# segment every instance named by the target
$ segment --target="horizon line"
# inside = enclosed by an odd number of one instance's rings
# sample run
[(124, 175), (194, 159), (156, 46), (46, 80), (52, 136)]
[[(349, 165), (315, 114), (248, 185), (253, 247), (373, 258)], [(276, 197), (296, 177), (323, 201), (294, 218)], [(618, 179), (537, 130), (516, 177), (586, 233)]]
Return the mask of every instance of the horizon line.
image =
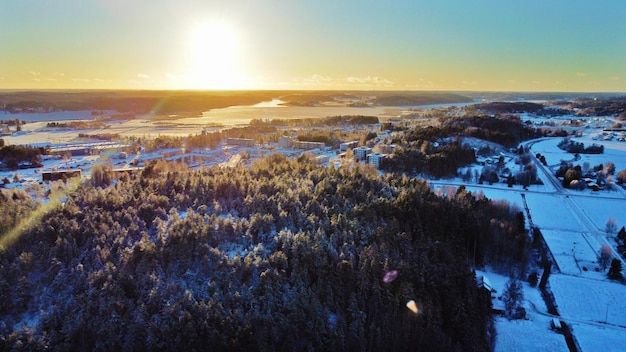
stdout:
[(450, 93), (507, 93), (530, 94), (611, 94), (626, 95), (626, 91), (570, 91), (548, 90), (473, 90), (435, 89), (431, 90), (417, 89), (264, 89), (195, 89), (191, 88), (187, 89), (183, 88), (172, 89), (128, 88), (0, 88), (0, 92), (71, 92), (111, 92), (115, 91), (122, 92), (185, 92), (208, 93), (247, 92), (397, 92)]

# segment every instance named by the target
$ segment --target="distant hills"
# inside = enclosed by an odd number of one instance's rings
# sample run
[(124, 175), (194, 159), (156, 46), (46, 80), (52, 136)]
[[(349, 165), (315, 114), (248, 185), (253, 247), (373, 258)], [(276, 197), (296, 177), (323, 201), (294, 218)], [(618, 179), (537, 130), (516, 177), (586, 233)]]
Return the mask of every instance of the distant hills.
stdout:
[(474, 99), (456, 93), (440, 92), (361, 92), (326, 91), (175, 91), (6, 91), (0, 93), (0, 110), (11, 113), (92, 110), (114, 110), (120, 112), (132, 112), (138, 114), (164, 114), (199, 113), (213, 109), (241, 105), (251, 105), (277, 98), (292, 106), (322, 106), (330, 104), (349, 106), (412, 106), (432, 104), (470, 102)]
[(455, 103), (472, 102), (474, 99), (459, 94), (448, 92), (382, 91), (378, 91), (356, 92), (352, 91), (344, 92), (339, 91), (325, 92), (316, 91), (318, 92), (311, 92), (293, 93), (280, 98), (286, 105), (295, 106), (322, 106), (330, 104), (342, 104), (348, 106), (358, 107), (377, 106), (388, 106), (392, 107)]
[(0, 91), (0, 112), (14, 113), (92, 110), (113, 110), (121, 113), (148, 114), (159, 115), (199, 113), (213, 109), (242, 105), (251, 105), (279, 98), (286, 106), (339, 106), (362, 107), (380, 106), (399, 107), (455, 103), (507, 101), (512, 102), (554, 100), (587, 100), (612, 98), (625, 96), (615, 93), (549, 93), (491, 92), (448, 92), (408, 91), (234, 91), (162, 91), (72, 90), (68, 91), (56, 90), (46, 91)]
[(281, 92), (259, 91), (249, 92), (241, 91), (113, 91), (17, 91), (13, 92), (0, 92), (0, 109), (11, 113), (20, 112), (72, 111), (83, 110), (114, 110), (120, 112), (132, 112), (138, 114), (170, 114), (208, 111), (212, 109), (240, 105), (248, 105), (270, 100)]

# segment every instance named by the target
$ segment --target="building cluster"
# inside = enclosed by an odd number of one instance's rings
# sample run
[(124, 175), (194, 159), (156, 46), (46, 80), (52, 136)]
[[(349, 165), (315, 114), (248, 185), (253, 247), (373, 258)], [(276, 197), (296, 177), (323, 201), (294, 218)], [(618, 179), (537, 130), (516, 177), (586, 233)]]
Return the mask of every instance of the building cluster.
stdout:
[[(143, 151), (134, 155), (128, 155), (129, 145), (116, 142), (102, 141), (55, 144), (46, 143), (32, 146), (45, 148), (50, 156), (46, 160), (58, 160), (62, 157), (103, 156), (115, 163), (116, 171), (121, 167), (126, 173), (131, 168), (133, 172), (140, 169), (150, 161), (156, 160), (177, 161), (192, 165), (221, 164), (233, 162), (232, 158), (228, 161), (229, 157), (236, 156), (231, 149), (239, 147), (247, 148), (248, 158), (253, 154), (264, 155), (263, 150), (259, 149), (256, 140), (248, 138), (225, 138), (222, 151), (187, 151), (183, 148), (162, 149), (147, 153)], [(324, 142), (303, 141), (287, 136), (280, 136), (277, 141), (278, 147), (282, 149), (312, 151), (316, 154), (315, 159), (318, 164), (328, 164), (332, 158), (332, 148), (326, 146)], [(340, 143), (337, 153), (341, 157), (345, 157), (347, 151), (352, 150), (354, 158), (359, 161), (367, 163), (377, 168), (381, 168), (383, 161), (387, 154), (373, 152), (372, 148), (360, 146), (357, 140)], [(42, 181), (51, 181), (83, 176), (85, 167), (89, 168), (88, 164), (92, 163), (94, 159), (84, 160), (81, 163), (71, 160), (60, 167), (55, 166), (41, 173)], [(383, 148), (384, 152), (393, 149)]]
[(227, 138), (226, 140), (226, 144), (228, 145), (235, 146), (254, 147), (256, 143), (254, 139), (242, 138)]
[[(358, 141), (348, 141), (340, 144), (339, 151), (341, 154), (353, 149), (355, 158), (359, 161), (364, 161), (372, 165), (377, 168), (381, 167), (382, 161), (386, 155), (379, 153), (373, 153), (372, 148), (364, 147), (358, 147)], [(280, 136), (277, 141), (278, 147), (284, 149), (315, 150), (323, 150), (327, 149), (325, 143), (321, 142), (303, 141), (295, 140), (291, 137), (287, 136)], [(228, 138), (225, 143), (230, 146), (236, 146), (253, 147), (256, 145), (255, 140), (243, 138)], [(327, 156), (321, 155), (315, 159), (320, 163), (328, 162), (330, 158)]]
[(356, 159), (360, 161), (365, 161), (370, 164), (377, 168), (381, 167), (383, 159), (385, 158), (385, 155), (380, 153), (374, 153), (372, 148), (362, 146), (354, 149), (353, 152)]
[(60, 155), (69, 154), (74, 156), (97, 155), (103, 152), (122, 152), (130, 146), (117, 142), (101, 141), (95, 142), (75, 143), (55, 145), (45, 145), (42, 147), (47, 148), (49, 154), (54, 155)]
[(325, 144), (321, 142), (301, 141), (297, 140), (293, 140), (293, 138), (286, 136), (281, 136), (278, 140), (278, 145), (280, 148), (289, 149), (313, 150), (315, 149), (324, 150), (326, 146)]

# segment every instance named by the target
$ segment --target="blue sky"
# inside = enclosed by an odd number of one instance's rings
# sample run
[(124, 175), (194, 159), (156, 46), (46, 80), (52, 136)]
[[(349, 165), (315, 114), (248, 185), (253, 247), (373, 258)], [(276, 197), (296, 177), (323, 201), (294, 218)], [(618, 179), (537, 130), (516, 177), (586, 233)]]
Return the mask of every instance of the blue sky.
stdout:
[(233, 0), (229, 1), (169, 0), (136, 0), (131, 2), (119, 0), (3, 0), (0, 4), (0, 88), (101, 88), (162, 89), (194, 88), (263, 89), (374, 89), (572, 91), (626, 91), (626, 1), (547, 1), (465, 1), (455, 0), (431, 1), (335, 1)]

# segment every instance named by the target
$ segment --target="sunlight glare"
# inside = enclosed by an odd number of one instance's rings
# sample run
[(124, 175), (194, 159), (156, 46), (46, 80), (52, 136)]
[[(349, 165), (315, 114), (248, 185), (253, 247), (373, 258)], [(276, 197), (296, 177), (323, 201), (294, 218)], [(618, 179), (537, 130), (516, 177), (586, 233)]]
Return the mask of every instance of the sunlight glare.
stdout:
[(239, 38), (235, 30), (228, 23), (215, 21), (200, 24), (195, 27), (191, 36), (190, 44), (191, 64), (191, 70), (189, 74), (189, 82), (190, 88), (197, 89), (230, 89), (241, 88), (243, 81), (243, 76), (240, 65), (240, 45)]

